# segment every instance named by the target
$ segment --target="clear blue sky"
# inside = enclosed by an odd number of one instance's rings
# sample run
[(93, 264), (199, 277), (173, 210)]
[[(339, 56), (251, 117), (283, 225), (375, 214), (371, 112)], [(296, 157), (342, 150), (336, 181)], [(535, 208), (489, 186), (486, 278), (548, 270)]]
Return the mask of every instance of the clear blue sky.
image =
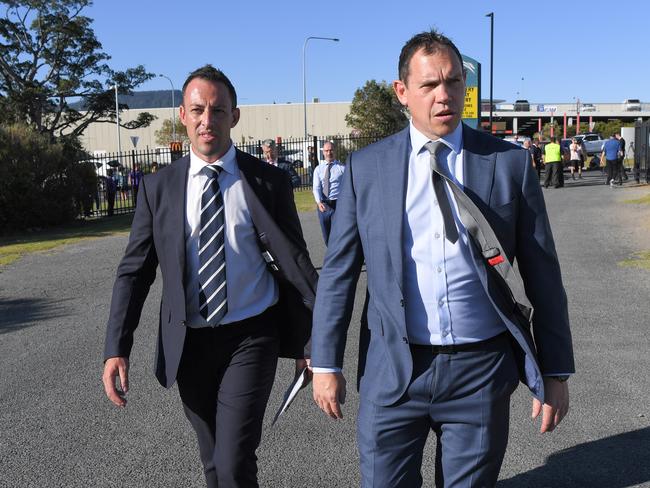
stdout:
[[(110, 64), (116, 70), (143, 64), (148, 71), (168, 75), (179, 89), (190, 70), (207, 63), (221, 68), (235, 84), (241, 104), (302, 102), (302, 48), (306, 36), (339, 37), (341, 42), (311, 40), (307, 48), (307, 98), (318, 97), (322, 101), (350, 101), (356, 89), (370, 79), (392, 81), (396, 76), (398, 55), (404, 42), (416, 33), (434, 26), (453, 39), (461, 51), (483, 63), (482, 99), (489, 98), (490, 34), (488, 12), (495, 12), (494, 57), (494, 97), (512, 102), (518, 97), (536, 102), (571, 102), (575, 96), (583, 102), (620, 102), (628, 97), (650, 102), (650, 72), (647, 36), (649, 27), (650, 1), (567, 1), (547, 0), (535, 2), (507, 0), (491, 1), (469, 0), (435, 1), (331, 0), (324, 2), (306, 0), (260, 1), (187, 0), (174, 2), (162, 0), (95, 0), (95, 4), (83, 13), (94, 19), (94, 29), (106, 53), (112, 56)], [(169, 89), (169, 81), (159, 78), (143, 85), (142, 89)]]

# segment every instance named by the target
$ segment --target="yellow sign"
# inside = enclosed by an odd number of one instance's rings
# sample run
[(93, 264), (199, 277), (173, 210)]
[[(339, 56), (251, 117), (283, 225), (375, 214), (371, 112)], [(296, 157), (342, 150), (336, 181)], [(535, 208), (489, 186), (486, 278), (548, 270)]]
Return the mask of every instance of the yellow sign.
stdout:
[(474, 86), (475, 87), (467, 87), (465, 96), (463, 113), (462, 116), (463, 119), (475, 119), (479, 118), (479, 110), (478, 91), (478, 87)]

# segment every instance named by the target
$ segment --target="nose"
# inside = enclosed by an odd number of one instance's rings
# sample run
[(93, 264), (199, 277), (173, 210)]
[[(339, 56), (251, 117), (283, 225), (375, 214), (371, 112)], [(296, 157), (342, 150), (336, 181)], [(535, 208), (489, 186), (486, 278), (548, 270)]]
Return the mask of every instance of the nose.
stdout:
[(201, 124), (205, 127), (209, 127), (214, 116), (213, 115), (212, 111), (208, 109), (205, 109), (201, 115)]
[(449, 103), (450, 99), (451, 99), (450, 94), (451, 90), (447, 82), (441, 82), (436, 89), (437, 91), (436, 96), (436, 100), (438, 103), (445, 104)]

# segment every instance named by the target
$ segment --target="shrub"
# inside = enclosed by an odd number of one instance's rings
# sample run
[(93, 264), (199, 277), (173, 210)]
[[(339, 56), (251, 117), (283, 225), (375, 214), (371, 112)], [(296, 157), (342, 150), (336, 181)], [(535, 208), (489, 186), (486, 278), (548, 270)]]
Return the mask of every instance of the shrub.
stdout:
[(92, 195), (96, 186), (96, 177), (94, 169), (88, 164), (78, 163), (83, 154), (77, 141), (69, 139), (51, 141), (48, 136), (41, 134), (26, 126), (17, 124), (9, 126), (0, 126), (0, 232), (56, 225), (71, 221), (79, 215), (80, 205), (88, 193)]

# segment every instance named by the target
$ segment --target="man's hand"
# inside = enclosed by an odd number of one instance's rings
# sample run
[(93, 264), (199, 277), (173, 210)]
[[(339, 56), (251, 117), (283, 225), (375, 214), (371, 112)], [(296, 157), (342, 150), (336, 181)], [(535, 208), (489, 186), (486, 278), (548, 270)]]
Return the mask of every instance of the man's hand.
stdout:
[(545, 399), (543, 406), (537, 398), (533, 399), (532, 412), (532, 418), (536, 419), (542, 411), (542, 423), (540, 429), (540, 433), (552, 432), (567, 414), (569, 409), (569, 396), (568, 383), (559, 381), (553, 378), (544, 377)]
[(345, 403), (346, 389), (346, 381), (342, 373), (313, 373), (313, 395), (316, 403), (326, 414), (335, 419), (342, 419), (343, 417), (340, 405)]
[(324, 203), (320, 202), (317, 204), (319, 212), (325, 212), (328, 208)]
[[(127, 403), (125, 396), (128, 390), (128, 376), (129, 362), (127, 357), (114, 357), (106, 360), (102, 380), (107, 397), (116, 405), (123, 408)], [(116, 387), (116, 377), (120, 378), (120, 391)]]

